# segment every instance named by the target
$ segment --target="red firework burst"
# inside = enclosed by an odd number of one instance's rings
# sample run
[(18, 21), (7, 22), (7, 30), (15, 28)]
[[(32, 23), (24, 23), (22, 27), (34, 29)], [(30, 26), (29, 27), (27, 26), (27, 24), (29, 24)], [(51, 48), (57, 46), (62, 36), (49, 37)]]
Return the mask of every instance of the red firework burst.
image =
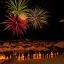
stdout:
[(3, 30), (7, 30), (7, 29), (12, 31), (14, 36), (15, 34), (20, 35), (21, 34), (22, 36), (24, 31), (25, 32), (27, 28), (26, 29), (27, 25), (27, 20), (24, 20), (16, 16), (13, 16), (11, 15), (7, 17), (9, 19), (5, 20), (6, 21), (1, 23), (5, 24), (5, 27), (7, 27)]

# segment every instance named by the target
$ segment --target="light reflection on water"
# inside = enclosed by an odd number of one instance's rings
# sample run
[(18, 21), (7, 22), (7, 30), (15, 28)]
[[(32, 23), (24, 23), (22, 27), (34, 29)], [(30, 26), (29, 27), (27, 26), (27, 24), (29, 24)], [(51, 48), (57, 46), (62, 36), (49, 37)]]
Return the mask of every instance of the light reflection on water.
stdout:
[(0, 60), (5, 59), (5, 55), (0, 55)]
[(15, 54), (8, 56), (7, 56), (4, 54), (0, 54), (0, 60), (6, 60), (11, 59), (13, 55), (15, 56), (14, 57), (18, 59), (19, 61), (23, 60), (27, 60), (36, 59), (41, 59), (48, 58), (52, 58), (58, 56), (60, 54), (58, 52), (54, 54), (53, 53), (52, 51), (51, 54), (42, 54), (39, 52), (40, 53), (28, 54), (30, 53), (26, 54), (22, 53), (21, 55), (20, 53), (17, 55)]

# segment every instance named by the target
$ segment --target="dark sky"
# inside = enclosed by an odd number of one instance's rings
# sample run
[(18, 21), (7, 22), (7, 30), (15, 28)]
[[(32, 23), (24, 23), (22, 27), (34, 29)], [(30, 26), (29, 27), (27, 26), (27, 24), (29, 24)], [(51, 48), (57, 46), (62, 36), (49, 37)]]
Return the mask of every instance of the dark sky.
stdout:
[[(59, 21), (64, 18), (64, 11), (63, 7), (64, 9), (64, 4), (63, 0), (29, 0), (28, 6), (29, 5), (28, 7), (30, 8), (34, 8), (38, 6), (38, 7), (45, 8), (45, 10), (49, 11), (50, 13), (50, 17), (48, 21), (48, 25), (43, 28), (43, 30), (36, 31), (32, 31), (30, 28), (27, 32), (27, 35), (26, 33), (24, 37), (26, 38), (37, 39), (64, 39), (64, 23), (60, 23)], [(3, 28), (0, 24), (0, 39), (18, 39), (16, 38), (20, 39), (18, 37), (14, 36), (13, 37), (11, 33), (7, 31), (3, 32), (3, 30), (2, 32)], [(5, 16), (5, 12), (6, 8), (3, 7), (5, 6), (4, 1), (7, 1), (5, 0), (1, 0), (0, 3), (0, 7), (2, 7), (0, 11), (0, 22), (4, 20), (3, 19), (5, 18), (4, 14)], [(2, 3), (1, 4), (1, 2), (2, 2)], [(23, 37), (22, 36), (22, 38), (23, 38)]]

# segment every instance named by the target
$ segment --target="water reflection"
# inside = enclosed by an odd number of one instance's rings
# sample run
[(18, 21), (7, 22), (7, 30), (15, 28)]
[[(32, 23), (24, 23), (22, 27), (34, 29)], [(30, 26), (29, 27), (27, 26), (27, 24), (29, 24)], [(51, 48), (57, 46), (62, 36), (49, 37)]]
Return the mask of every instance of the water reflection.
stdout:
[(0, 60), (4, 60), (5, 59), (5, 55), (0, 54)]
[(58, 52), (54, 53), (52, 52), (48, 53), (36, 52), (6, 52), (4, 53), (0, 53), (0, 60), (5, 60), (12, 59), (14, 57), (18, 59), (19, 61), (24, 60), (39, 59), (50, 58), (53, 58), (59, 55), (59, 53)]

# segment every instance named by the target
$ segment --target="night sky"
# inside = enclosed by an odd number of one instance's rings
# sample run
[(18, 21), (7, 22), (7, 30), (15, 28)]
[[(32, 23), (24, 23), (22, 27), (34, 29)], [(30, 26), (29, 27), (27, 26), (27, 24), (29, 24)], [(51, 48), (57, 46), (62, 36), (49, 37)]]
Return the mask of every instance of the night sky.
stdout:
[[(33, 31), (30, 29), (28, 29), (25, 35), (20, 37), (24, 38), (35, 39), (50, 39), (48, 40), (53, 39), (64, 39), (64, 23), (62, 22), (61, 24), (59, 21), (64, 18), (64, 4), (63, 0), (29, 0), (28, 6), (29, 8), (33, 8), (38, 7), (43, 8), (47, 11), (48, 11), (50, 16), (48, 21), (48, 25), (44, 26), (45, 27), (41, 30), (35, 30), (37, 31), (33, 30)], [(3, 27), (4, 29), (3, 25), (0, 25), (0, 40), (3, 40), (7, 39), (5, 40), (10, 39), (21, 39), (19, 37), (13, 36), (11, 32), (9, 31), (4, 31), (3, 33)], [(0, 22), (2, 22), (5, 18), (5, 12), (7, 8), (5, 8), (5, 4), (3, 3), (7, 0), (0, 0)]]

